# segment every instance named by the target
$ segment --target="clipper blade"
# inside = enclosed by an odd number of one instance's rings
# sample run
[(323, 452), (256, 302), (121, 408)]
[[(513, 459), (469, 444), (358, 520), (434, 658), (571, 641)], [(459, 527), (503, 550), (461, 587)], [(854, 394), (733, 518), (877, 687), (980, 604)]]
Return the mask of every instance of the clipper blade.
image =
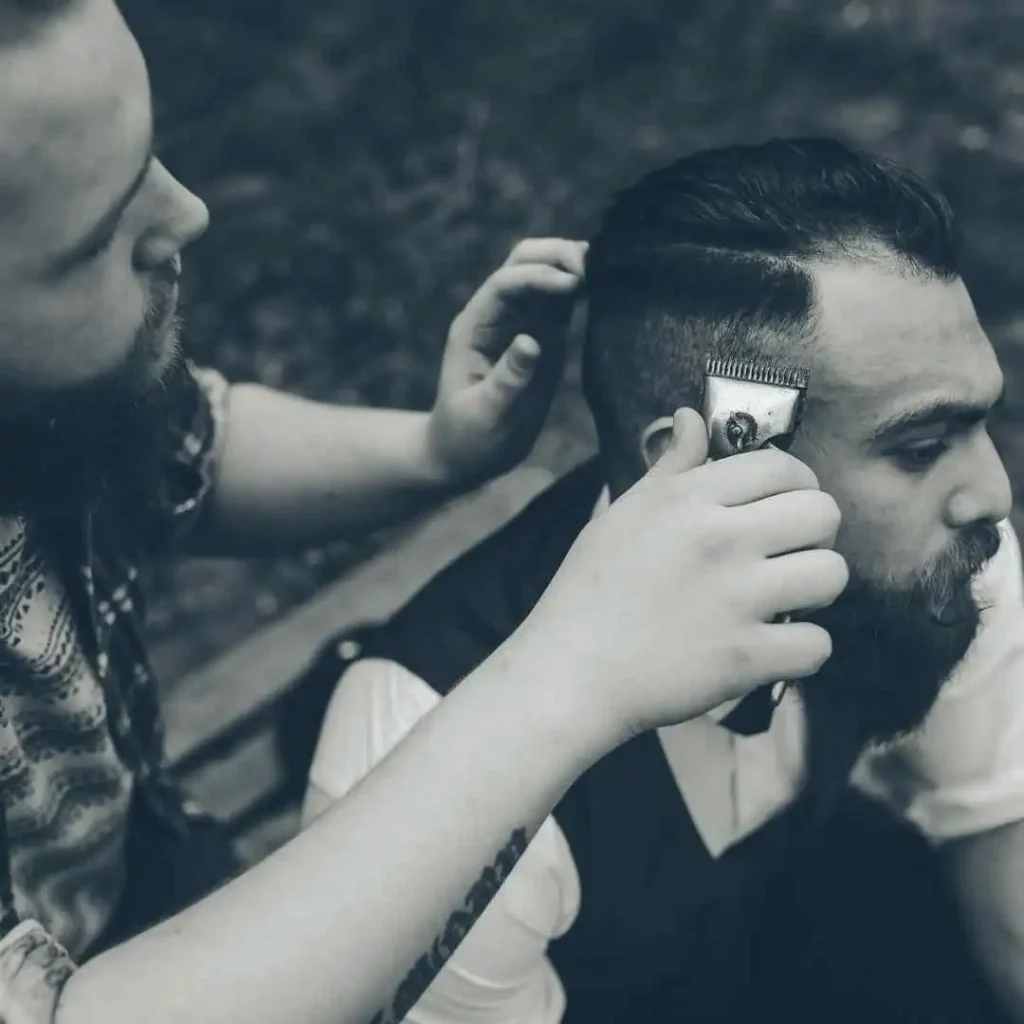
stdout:
[(709, 356), (706, 362), (706, 375), (804, 390), (808, 389), (810, 373), (806, 368), (778, 366), (759, 361)]

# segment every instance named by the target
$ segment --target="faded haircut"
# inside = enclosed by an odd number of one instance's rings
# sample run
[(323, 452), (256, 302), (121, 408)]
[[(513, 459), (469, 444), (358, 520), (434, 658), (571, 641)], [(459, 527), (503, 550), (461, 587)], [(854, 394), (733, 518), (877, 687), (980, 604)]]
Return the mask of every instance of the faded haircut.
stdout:
[(911, 172), (828, 138), (794, 138), (700, 152), (658, 169), (614, 197), (590, 246), (587, 261), (588, 320), (583, 357), (584, 389), (607, 462), (633, 472), (640, 433), (652, 419), (700, 402), (705, 361), (708, 356), (800, 362), (815, 334), (814, 284), (810, 269), (814, 262), (837, 259), (895, 261), (902, 271), (950, 279), (958, 276), (958, 243), (952, 214), (946, 202)]

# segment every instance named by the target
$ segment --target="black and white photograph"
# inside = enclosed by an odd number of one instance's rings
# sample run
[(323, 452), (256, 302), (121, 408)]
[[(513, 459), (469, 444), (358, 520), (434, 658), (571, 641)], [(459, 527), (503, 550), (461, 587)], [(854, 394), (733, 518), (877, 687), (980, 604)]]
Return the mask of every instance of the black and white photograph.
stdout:
[(1024, 2), (1020, 0), (302, 0), (0, 0), (0, 1024), (1024, 1024), (1024, 511), (1014, 500), (1024, 477)]

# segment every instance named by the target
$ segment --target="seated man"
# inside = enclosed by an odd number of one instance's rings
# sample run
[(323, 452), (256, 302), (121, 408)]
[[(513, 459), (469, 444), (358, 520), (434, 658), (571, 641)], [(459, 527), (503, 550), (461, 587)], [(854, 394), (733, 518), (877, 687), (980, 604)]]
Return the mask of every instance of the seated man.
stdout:
[[(700, 153), (650, 174), (615, 198), (589, 250), (587, 272), (590, 305), (584, 362), (586, 394), (600, 438), (600, 457), (564, 478), (506, 527), (449, 568), (387, 624), (356, 633), (338, 648), (353, 661), (330, 703), (311, 772), (307, 820), (352, 788), (414, 724), (524, 620), (580, 530), (658, 457), (675, 407), (698, 406), (707, 355), (807, 366), (812, 385), (793, 453), (811, 466), (844, 513), (836, 548), (849, 562), (852, 582), (834, 607), (808, 616), (830, 629), (835, 652), (818, 676), (785, 690), (777, 706), (765, 699), (638, 737), (594, 766), (567, 793), (493, 903), (410, 1016), (411, 1021), (569, 1022), (743, 1020), (774, 1008), (784, 1020), (989, 1020), (998, 1012), (973, 964), (975, 948), (1006, 1003), (1024, 1011), (1024, 903), (1011, 870), (1024, 809), (1024, 599), (1018, 543), (1007, 521), (1011, 485), (984, 425), (1003, 388), (1002, 372), (961, 280), (951, 215), (944, 203), (910, 174), (829, 140), (810, 138)], [(944, 900), (928, 845), (939, 845), (957, 898)], [(961, 932), (952, 909), (960, 904), (971, 927)]]

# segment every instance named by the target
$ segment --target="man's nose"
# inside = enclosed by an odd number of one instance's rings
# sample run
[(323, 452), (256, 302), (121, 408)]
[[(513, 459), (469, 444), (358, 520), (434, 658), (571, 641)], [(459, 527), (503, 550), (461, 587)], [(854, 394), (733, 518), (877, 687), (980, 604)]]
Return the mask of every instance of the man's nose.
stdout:
[(208, 208), (202, 199), (181, 185), (182, 194), (179, 204), (179, 211), (176, 226), (176, 232), (181, 240), (181, 249), (205, 234), (210, 222), (210, 217)]
[(965, 455), (965, 477), (961, 486), (954, 492), (949, 501), (947, 513), (950, 527), (956, 529), (962, 528), (979, 521), (997, 522), (1009, 516), (1012, 506), (1012, 487), (1004, 465), (987, 431), (980, 431), (976, 442)]

